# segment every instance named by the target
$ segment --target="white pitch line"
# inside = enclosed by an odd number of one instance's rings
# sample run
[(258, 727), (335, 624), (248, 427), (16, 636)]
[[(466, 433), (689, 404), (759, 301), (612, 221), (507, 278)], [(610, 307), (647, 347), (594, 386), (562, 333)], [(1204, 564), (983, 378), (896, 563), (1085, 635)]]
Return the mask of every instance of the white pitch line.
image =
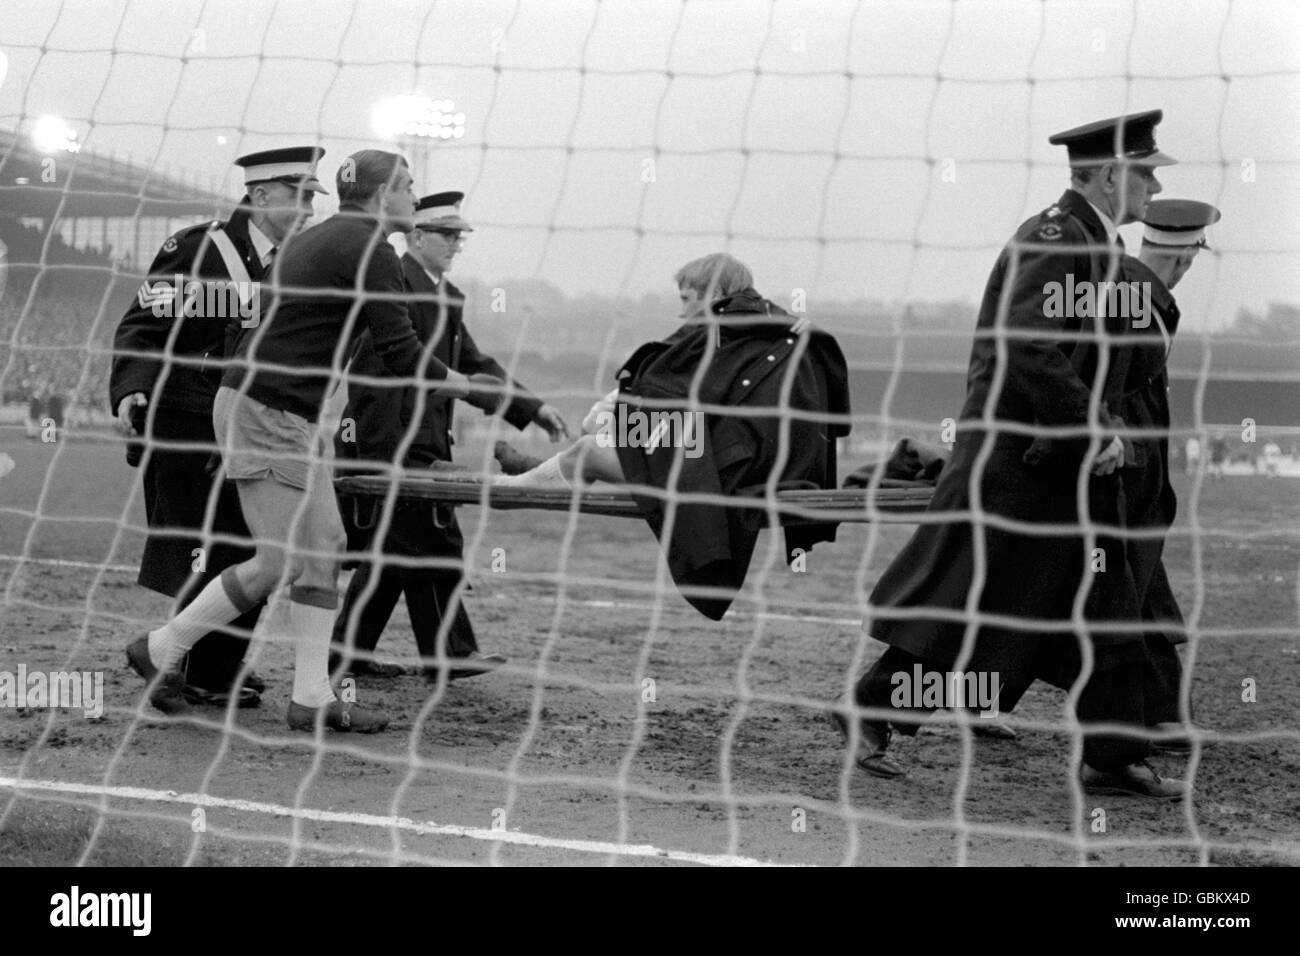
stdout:
[[(857, 627), (862, 626), (862, 618), (841, 618), (812, 615), (791, 614), (774, 612), (754, 612), (730, 610), (727, 616), (732, 618), (749, 617), (762, 619), (810, 623), (823, 623)], [(565, 603), (578, 606), (604, 609), (625, 610), (651, 610), (655, 605), (644, 602), (623, 602), (607, 600), (586, 600), (565, 598)], [(542, 599), (552, 604), (557, 603), (556, 599)]]
[(798, 622), (826, 623), (861, 628), (863, 621), (862, 617), (850, 618), (836, 618), (811, 615), (795, 615), (770, 612), (735, 612), (740, 616), (750, 616), (756, 618)]
[(69, 567), (125, 573), (134, 573), (138, 572), (138, 566), (116, 565), (58, 559), (23, 557), (8, 555), (0, 555), (0, 561), (46, 566)]
[(82, 784), (71, 782), (0, 777), (0, 787), (22, 790), (90, 795), (228, 809), (318, 822), (339, 823), (405, 830), (422, 835), (448, 836), (599, 854), (655, 858), (715, 866), (755, 867), (780, 865), (740, 856), (703, 854), (684, 851), (660, 849), (650, 845), (634, 845), (586, 840), (549, 837), (516, 831), (501, 831), (448, 824), (424, 823), (407, 818), (358, 813), (296, 808), (241, 799), (222, 798), (207, 794), (187, 794), (143, 788)]

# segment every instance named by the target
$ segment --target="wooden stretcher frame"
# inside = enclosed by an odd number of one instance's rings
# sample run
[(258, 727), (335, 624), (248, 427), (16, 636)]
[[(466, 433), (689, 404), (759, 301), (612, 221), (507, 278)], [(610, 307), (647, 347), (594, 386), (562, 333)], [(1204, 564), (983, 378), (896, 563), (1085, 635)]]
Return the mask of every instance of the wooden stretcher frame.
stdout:
[[(628, 491), (598, 489), (575, 492), (562, 489), (507, 487), (495, 486), (474, 478), (422, 477), (351, 476), (335, 480), (336, 493), (353, 497), (354, 505), (364, 499), (385, 499), (395, 488), (398, 502), (434, 502), (452, 505), (487, 505), (495, 509), (532, 509), (566, 511), (577, 510), (584, 513), (616, 517), (639, 518), (643, 515), (633, 496)], [(776, 511), (782, 525), (834, 522), (910, 521), (912, 516), (925, 511), (934, 489), (930, 485), (886, 479), (876, 488), (777, 492)], [(770, 504), (759, 498), (735, 499), (734, 507), (766, 512)]]

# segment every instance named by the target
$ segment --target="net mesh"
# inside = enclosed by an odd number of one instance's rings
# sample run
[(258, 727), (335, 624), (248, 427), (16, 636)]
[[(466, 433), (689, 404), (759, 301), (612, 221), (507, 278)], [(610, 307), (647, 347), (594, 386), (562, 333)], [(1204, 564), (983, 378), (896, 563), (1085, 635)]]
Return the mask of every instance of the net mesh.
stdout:
[[(1228, 210), (1248, 192), (1282, 194), (1295, 171), (1294, 150), (1247, 145), (1236, 89), (1276, 104), (1296, 77), (1294, 50), (1241, 60), (1241, 33), (1282, 13), (1223, 3), (1175, 69), (1157, 51), (1173, 20), (1166, 4), (1138, 3), (1101, 13), (1058, 2), (997, 6), (981, 14), (956, 1), (918, 5), (914, 23), (894, 6), (860, 2), (810, 9), (778, 2), (667, 5), (643, 21), (624, 3), (435, 6), (419, 11), (340, 3), (305, 43), (289, 40), (293, 5), (267, 6), (235, 30), (222, 3), (170, 6), (162, 33), (144, 30), (156, 8), (127, 1), (86, 37), (77, 3), (45, 4), (6, 41), (0, 172), (19, 169), (28, 133), (61, 88), (50, 74), (94, 76), (60, 110), (82, 134), (80, 152), (55, 152), (40, 206), (25, 168), (0, 179), (5, 268), (0, 320), (0, 388), (5, 398), (0, 497), (0, 642), (14, 702), (0, 713), (0, 838), (36, 863), (609, 862), (775, 863), (1242, 862), (1295, 858), (1297, 588), (1295, 374), (1294, 306), (1225, 318), (1227, 274), (1295, 254), (1290, 222), (1261, 242), (1239, 225), (1198, 260), (1170, 364), (1178, 516), (1164, 558), (1186, 619), (1181, 704), (1195, 716), (1194, 753), (1166, 767), (1196, 788), (1183, 803), (1127, 802), (1083, 792), (1071, 768), (1083, 741), (1066, 693), (1037, 683), (1011, 717), (1020, 738), (999, 743), (972, 736), (979, 719), (943, 711), (895, 751), (911, 772), (898, 782), (864, 776), (824, 716), (882, 650), (862, 626), (894, 612), (871, 606), (867, 595), (919, 522), (949, 517), (888, 514), (870, 494), (836, 538), (791, 567), (782, 534), (762, 532), (741, 595), (723, 621), (708, 621), (686, 605), (645, 522), (585, 513), (574, 498), (540, 510), (459, 507), (464, 556), (385, 557), (389, 565), (466, 570), (457, 595), (487, 652), (503, 652), (509, 664), (473, 681), (360, 678), (348, 689), (393, 717), (380, 736), (291, 734), (283, 724), (293, 666), (282, 591), (263, 614), (249, 662), (271, 685), (257, 710), (201, 708), (183, 721), (160, 721), (121, 662), (123, 644), (169, 617), (173, 602), (134, 583), (146, 532), (140, 474), (125, 467), (106, 407), (113, 334), (156, 249), (179, 225), (230, 212), (238, 181), (181, 173), (166, 164), (221, 144), (231, 155), (302, 141), (327, 144), (334, 160), (372, 142), (356, 103), (408, 88), (472, 88), (475, 105), (463, 139), (406, 143), (418, 192), (463, 187), (476, 230), (463, 280), (465, 324), (483, 351), (575, 425), (637, 344), (665, 335), (679, 307), (667, 277), (694, 255), (724, 247), (754, 265), (760, 291), (838, 337), (848, 359), (853, 410), (839, 477), (911, 436), (944, 443), (961, 402), (977, 294), (1015, 224), (1060, 195), (1061, 161), (1040, 145), (1056, 116), (1110, 115), (1168, 95), (1220, 128), (1217, 147), (1181, 158), (1204, 198)], [(493, 472), (493, 445), (504, 438), (539, 458), (556, 451), (535, 428), (521, 433), (461, 405), (454, 459), (469, 477)], [(20, 674), (100, 674), (104, 706), (96, 720), (16, 692)], [(399, 603), (378, 655), (413, 666), (416, 622)], [(428, 512), (391, 482), (376, 516), (380, 533)], [(961, 302), (935, 301), (936, 275), (964, 276)], [(788, 379), (771, 414), (793, 422)], [(978, 557), (965, 625), (988, 574)], [(120, 160), (108, 144), (127, 142), (145, 159)], [(413, 471), (378, 462), (383, 478), (411, 478)], [(976, 533), (999, 522), (975, 505)], [(1083, 593), (1065, 630), (1083, 629)], [(667, 494), (670, 529), (684, 496)], [(146, 455), (175, 446), (151, 438)]]

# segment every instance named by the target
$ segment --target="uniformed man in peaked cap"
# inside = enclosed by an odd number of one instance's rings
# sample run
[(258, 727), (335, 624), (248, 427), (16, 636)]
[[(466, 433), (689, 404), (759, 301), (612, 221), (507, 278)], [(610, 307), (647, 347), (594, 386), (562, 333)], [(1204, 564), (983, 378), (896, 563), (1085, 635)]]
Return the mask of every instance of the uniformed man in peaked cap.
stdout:
[[(1122, 419), (1132, 448), (1119, 472), (1123, 487), (1124, 552), (1137, 597), (1149, 660), (1144, 670), (1144, 720), (1158, 735), (1151, 744), (1159, 752), (1185, 754), (1192, 749), (1180, 703), (1182, 667), (1175, 647), (1186, 642), (1182, 615), (1163, 563), (1164, 538), (1150, 535), (1151, 528), (1167, 531), (1176, 516), (1176, 496), (1169, 479), (1169, 436), (1171, 424), (1167, 368), (1181, 316), (1172, 292), (1206, 242), (1206, 227), (1220, 219), (1219, 211), (1207, 203), (1185, 200), (1156, 200), (1148, 204), (1140, 256), (1123, 255), (1120, 280), (1139, 289), (1144, 312), (1111, 342), (1110, 359), (1115, 375), (1124, 381), (1117, 407), (1110, 409)], [(999, 707), (1004, 713), (1027, 687), (1009, 688), (1004, 684)]]
[[(1104, 376), (1098, 359), (1096, 310), (1056, 309), (1062, 291), (1118, 279), (1123, 248), (1117, 227), (1141, 219), (1160, 187), (1155, 170), (1175, 161), (1158, 150), (1153, 133), (1162, 113), (1151, 111), (1095, 122), (1051, 136), (1049, 142), (1067, 147), (1071, 185), (1050, 208), (1022, 224), (1000, 255), (985, 288), (969, 365), (968, 390), (951, 459), (941, 476), (928, 511), (950, 520), (924, 523), (882, 576), (871, 596), (872, 606), (888, 612), (868, 620), (869, 634), (891, 646), (857, 683), (853, 700), (832, 712), (860, 767), (878, 776), (899, 777), (905, 770), (887, 751), (891, 729), (914, 734), (923, 707), (894, 695), (900, 675), (954, 672), (960, 660), (965, 674), (996, 675), (1003, 684), (1023, 690), (1036, 678), (1069, 689), (1081, 675), (1080, 637), (1071, 626), (1077, 595), (1087, 595), (1086, 618), (1134, 622), (1136, 629), (1087, 634), (1095, 660), (1075, 710), (1079, 721), (1145, 725), (1141, 675), (1146, 662), (1136, 594), (1128, 576), (1122, 543), (1101, 533), (1118, 522), (1119, 474), (1126, 451), (1111, 413), (1119, 384)], [(1085, 729), (1082, 776), (1085, 788), (1173, 799), (1186, 791), (1181, 782), (1164, 779), (1146, 763), (1148, 743), (1127, 735), (1102, 735)], [(1101, 547), (1110, 561), (1105, 574), (1091, 574), (1086, 557)], [(1009, 709), (1013, 701), (994, 701), (972, 708), (986, 712)], [(971, 620), (971, 599), (978, 614), (1000, 616), (998, 624)], [(1087, 511), (1078, 508), (1080, 480), (1087, 484)]]
[[(426, 677), (453, 679), (478, 675), (506, 663), (499, 654), (482, 654), (463, 602), (463, 538), (452, 507), (426, 504), (403, 507), (390, 521), (380, 552), (420, 560), (419, 565), (364, 561), (353, 576), (335, 624), (332, 671), (340, 668), (377, 677), (397, 676), (404, 668), (374, 661), (372, 654), (399, 598), (404, 594)], [(519, 430), (536, 423), (556, 441), (568, 433), (559, 413), (512, 380), (496, 360), (480, 350), (463, 321), (464, 295), (446, 276), (472, 227), (461, 213), (462, 191), (429, 194), (418, 201), (401, 264), (411, 320), (424, 349), (483, 389), (475, 400), (486, 413), (498, 413)], [(453, 397), (435, 394), (423, 395), (414, 387), (352, 381), (343, 420), (354, 425), (353, 437), (341, 429), (336, 445), (338, 471), (389, 471), (409, 437), (403, 466), (422, 470), (452, 460)], [(363, 334), (351, 367), (351, 375), (380, 379), (384, 370), (369, 333)], [(373, 529), (352, 528), (352, 550), (369, 549)], [(344, 515), (352, 516), (351, 502), (345, 502)]]
[[(177, 599), (182, 607), (225, 568), (250, 556), (251, 550), (204, 538), (206, 510), (214, 488), (209, 469), (210, 450), (171, 449), (153, 444), (179, 442), (215, 446), (212, 413), (228, 339), (261, 303), (260, 290), (255, 292), (280, 244), (311, 214), (314, 194), (325, 192), (315, 173), (324, 149), (306, 146), (270, 150), (243, 156), (234, 163), (243, 170), (245, 195), (227, 221), (210, 221), (181, 230), (166, 240), (116, 330), (109, 397), (122, 433), (137, 440), (128, 445), (128, 464), (144, 466), (142, 474), (147, 520), (152, 533), (146, 540), (138, 581), (144, 586)], [(253, 673), (238, 681), (248, 640), (262, 608), (260, 604), (231, 623), (228, 631), (214, 631), (192, 648), (185, 666), (185, 698), (191, 703), (225, 705), (234, 692), (240, 706), (256, 705), (263, 684)], [(236, 493), (219, 484), (211, 533), (248, 537)], [(220, 296), (206, 292), (223, 284)], [(193, 280), (202, 280), (202, 286), (183, 287)]]
[[(1180, 281), (1200, 251), (1209, 248), (1206, 241), (1206, 229), (1221, 219), (1221, 212), (1211, 204), (1192, 200), (1158, 200), (1149, 205), (1144, 220), (1141, 258), (1154, 268), (1163, 262), (1167, 271), (1162, 277), (1170, 290)], [(1158, 268), (1157, 272), (1166, 271)]]
[(1125, 505), (1124, 527), (1131, 532), (1126, 541), (1127, 558), (1139, 598), (1150, 661), (1146, 685), (1147, 723), (1165, 735), (1153, 742), (1155, 749), (1183, 754), (1191, 749), (1179, 703), (1183, 671), (1175, 647), (1186, 642), (1182, 614), (1163, 565), (1164, 538), (1140, 533), (1156, 527), (1167, 531), (1176, 516), (1177, 499), (1170, 481), (1169, 433), (1171, 424), (1167, 367), (1181, 316), (1172, 292), (1206, 243), (1206, 228), (1222, 218), (1218, 209), (1205, 202), (1178, 199), (1153, 201), (1146, 210), (1140, 257), (1124, 257), (1125, 281), (1145, 284), (1151, 291), (1150, 321), (1136, 323), (1116, 355), (1128, 371), (1119, 413), (1133, 434), (1134, 460), (1121, 470)]

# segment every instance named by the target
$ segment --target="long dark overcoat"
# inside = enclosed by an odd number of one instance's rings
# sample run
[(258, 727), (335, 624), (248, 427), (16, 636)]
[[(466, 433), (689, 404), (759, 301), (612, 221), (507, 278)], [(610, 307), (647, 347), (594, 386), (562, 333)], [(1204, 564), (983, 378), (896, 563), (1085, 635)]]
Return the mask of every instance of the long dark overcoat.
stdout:
[[(183, 279), (230, 280), (229, 272), (208, 231), (223, 226), (253, 281), (262, 279), (263, 269), (249, 237), (248, 210), (240, 206), (226, 223), (207, 222), (182, 230), (165, 241), (150, 267), (149, 277), (137, 292), (116, 330), (110, 382), (110, 406), (114, 414), (123, 398), (138, 391), (144, 393), (153, 407), (151, 432), (128, 446), (127, 462), (134, 467), (144, 460), (143, 484), (149, 533), (145, 543), (138, 580), (141, 585), (173, 597), (189, 582), (195, 583), (253, 555), (251, 549), (228, 544), (213, 544), (207, 552), (203, 574), (194, 574), (195, 550), (204, 543), (200, 535), (214, 481), (209, 466), (215, 440), (211, 410), (222, 373), (221, 361), (232, 339), (231, 323), (238, 327), (238, 315), (226, 323), (208, 315), (158, 315), (154, 305), (180, 274)], [(211, 528), (216, 532), (245, 538), (249, 536), (235, 489), (227, 483), (220, 488)], [(203, 446), (185, 450), (160, 446), (156, 442), (182, 442)], [(150, 416), (138, 416), (137, 431), (142, 431)]]
[[(924, 521), (878, 582), (869, 600), (877, 612), (867, 622), (869, 633), (946, 671), (956, 662), (971, 620), (969, 601), (984, 615), (1003, 615), (1009, 620), (978, 626), (966, 669), (997, 671), (1006, 679), (1026, 671), (1064, 687), (1072, 683), (1081, 660), (1077, 631), (1052, 631), (1051, 626), (1071, 621), (1077, 595), (1083, 595), (1086, 617), (1134, 622), (1138, 615), (1136, 591), (1122, 544), (1109, 534), (1123, 523), (1123, 485), (1119, 473), (1098, 479), (1087, 477), (1088, 439), (1045, 436), (1043, 426), (1087, 426), (1093, 386), (1109, 387), (1114, 363), (1100, 363), (1092, 316), (1063, 314), (1048, 301), (1055, 283), (1078, 289), (1081, 283), (1119, 279), (1119, 247), (1110, 247), (1100, 219), (1083, 196), (1069, 189), (1056, 204), (1022, 224), (995, 264), (983, 297), (968, 372), (968, 388), (950, 463), (942, 472)], [(1085, 626), (1099, 670), (1142, 658), (1141, 635), (1129, 632), (1094, 633)], [(1094, 425), (1104, 432), (1117, 424), (1100, 396)], [(1096, 548), (1104, 555), (1106, 571), (1094, 573)], [(1099, 533), (1091, 541), (1081, 531), (1085, 521)], [(1071, 330), (1095, 337), (1069, 341)]]

